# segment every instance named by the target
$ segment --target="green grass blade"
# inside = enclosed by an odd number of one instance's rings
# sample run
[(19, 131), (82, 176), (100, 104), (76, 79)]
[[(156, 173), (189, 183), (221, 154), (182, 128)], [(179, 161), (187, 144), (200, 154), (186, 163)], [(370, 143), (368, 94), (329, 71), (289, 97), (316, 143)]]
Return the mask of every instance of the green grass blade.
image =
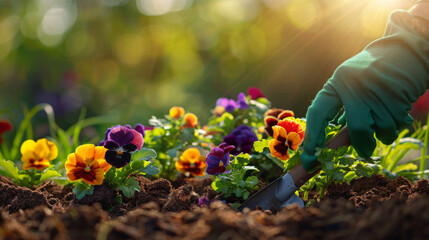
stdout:
[(39, 104), (34, 107), (26, 114), (17, 131), (15, 137), (13, 141), (12, 147), (10, 152), (10, 156), (9, 156), (12, 161), (15, 161), (17, 157), (19, 149), (23, 139), (25, 131), (31, 122), (31, 119), (40, 111), (44, 110), (46, 113), (48, 117), (49, 124), (51, 135), (54, 139), (55, 137), (55, 132), (54, 128), (55, 124), (55, 120), (54, 116), (53, 109), (49, 104)]
[(75, 127), (73, 129), (73, 148), (77, 148), (79, 145), (79, 138), (82, 127), (82, 124), (84, 120), (86, 114), (86, 110), (87, 109), (83, 108), (80, 114), (78, 122), (74, 125)]

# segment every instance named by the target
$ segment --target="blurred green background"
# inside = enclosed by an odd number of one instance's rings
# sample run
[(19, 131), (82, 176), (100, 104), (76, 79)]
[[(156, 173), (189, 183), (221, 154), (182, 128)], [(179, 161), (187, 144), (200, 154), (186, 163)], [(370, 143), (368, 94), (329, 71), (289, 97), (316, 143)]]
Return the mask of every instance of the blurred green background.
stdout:
[[(1, 117), (18, 124), (23, 115), (23, 111), (39, 103), (50, 103), (54, 108), (59, 127), (66, 128), (77, 121), (81, 109), (87, 109), (87, 117), (104, 115), (117, 117), (120, 124), (141, 122), (145, 125), (152, 115), (163, 116), (171, 106), (178, 105), (197, 115), (204, 125), (218, 97), (236, 98), (239, 92), (246, 92), (249, 86), (259, 87), (272, 102), (273, 106), (294, 110), (297, 116), (304, 116), (311, 100), (340, 63), (360, 51), (366, 45), (382, 35), (389, 15), (394, 9), (407, 9), (413, 5), (414, 0), (106, 0), (92, 1), (52, 0), (0, 0), (0, 101)], [(40, 113), (35, 121), (36, 137), (47, 133), (46, 117)]]

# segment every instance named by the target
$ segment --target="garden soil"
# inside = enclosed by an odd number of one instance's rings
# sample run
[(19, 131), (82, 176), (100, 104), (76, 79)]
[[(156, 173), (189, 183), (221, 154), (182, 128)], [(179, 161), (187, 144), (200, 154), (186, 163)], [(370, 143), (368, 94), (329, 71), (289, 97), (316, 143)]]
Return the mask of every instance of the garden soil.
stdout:
[(403, 178), (389, 180), (381, 176), (357, 179), (349, 184), (334, 184), (328, 187), (324, 199), (306, 208), (300, 208), (295, 205), (289, 206), (278, 212), (245, 209), (245, 212), (237, 212), (221, 201), (215, 201), (208, 207), (198, 207), (198, 200), (201, 195), (214, 199), (217, 195), (207, 189), (210, 179), (183, 178), (174, 182), (162, 179), (152, 181), (142, 176), (136, 176), (142, 190), (130, 198), (113, 198), (117, 194), (110, 191), (106, 185), (97, 186), (93, 195), (77, 200), (74, 196), (70, 187), (64, 187), (51, 182), (35, 189), (16, 186), (6, 178), (0, 177), (0, 239), (164, 239), (353, 239), (429, 239), (429, 184), (427, 180), (420, 180), (414, 184)]

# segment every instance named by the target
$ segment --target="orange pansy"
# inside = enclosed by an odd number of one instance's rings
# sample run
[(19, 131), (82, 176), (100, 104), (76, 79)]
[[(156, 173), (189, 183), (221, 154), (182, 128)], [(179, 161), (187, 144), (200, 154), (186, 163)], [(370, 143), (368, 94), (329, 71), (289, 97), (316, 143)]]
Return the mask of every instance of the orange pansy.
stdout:
[(175, 119), (178, 119), (183, 116), (185, 112), (184, 108), (176, 106), (175, 106), (171, 108), (170, 108), (169, 112), (169, 116), (170, 116)]
[(198, 124), (198, 119), (196, 115), (192, 113), (187, 113), (186, 115), (185, 113), (184, 120), (184, 126), (182, 127), (195, 128)]
[(75, 181), (80, 179), (85, 182), (91, 185), (101, 185), (104, 179), (104, 175), (112, 166), (106, 162), (105, 158), (105, 154), (107, 149), (102, 146), (96, 146), (92, 144), (86, 144), (78, 147), (75, 152), (68, 155), (67, 160), (65, 164), (67, 171), (67, 176), (70, 181)]
[(204, 156), (201, 156), (200, 151), (196, 148), (187, 148), (182, 154), (179, 159), (175, 164), (176, 169), (181, 172), (188, 173), (190, 173), (195, 176), (202, 176), (205, 174), (205, 170), (207, 167)]
[(272, 156), (284, 161), (288, 160), (290, 158), (289, 149), (296, 150), (297, 150), (299, 145), (301, 141), (301, 139), (298, 133), (294, 132), (287, 133), (287, 132), (283, 127), (279, 126), (275, 126), (271, 129), (273, 129), (273, 138), (269, 143), (269, 148)]

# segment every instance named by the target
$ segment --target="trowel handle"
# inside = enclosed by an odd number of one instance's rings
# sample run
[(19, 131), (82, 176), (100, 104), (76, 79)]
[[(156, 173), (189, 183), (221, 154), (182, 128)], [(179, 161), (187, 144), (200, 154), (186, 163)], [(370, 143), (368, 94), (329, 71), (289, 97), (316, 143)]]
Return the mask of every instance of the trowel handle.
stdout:
[[(326, 147), (327, 147), (331, 149), (337, 149), (343, 146), (350, 146), (351, 144), (350, 138), (347, 126), (343, 128), (333, 137), (326, 143)], [(302, 163), (300, 163), (288, 172), (292, 176), (294, 180), (294, 184), (299, 188), (305, 183), (312, 177), (317, 174), (320, 170), (318, 170), (311, 174), (308, 173), (306, 169), (303, 168)]]

